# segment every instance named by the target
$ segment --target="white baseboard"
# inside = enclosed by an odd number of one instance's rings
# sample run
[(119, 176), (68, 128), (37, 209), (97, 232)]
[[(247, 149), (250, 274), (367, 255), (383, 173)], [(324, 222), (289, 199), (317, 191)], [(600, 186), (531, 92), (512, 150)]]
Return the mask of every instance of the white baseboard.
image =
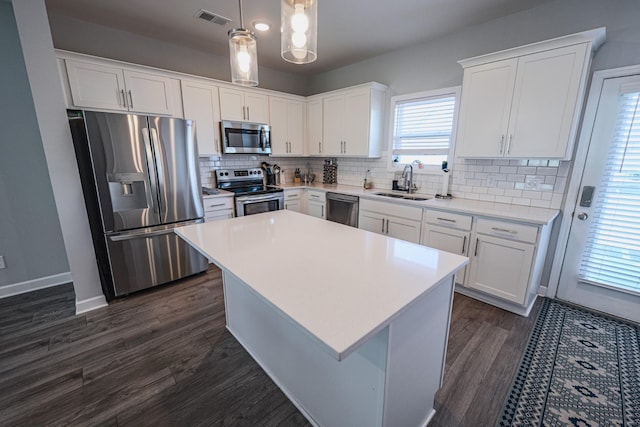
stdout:
[(79, 301), (76, 298), (76, 315), (91, 311), (108, 305), (106, 298), (102, 295), (98, 296)]
[(72, 282), (72, 277), (70, 272), (54, 275), (40, 278), (4, 286), (0, 286), (0, 298), (8, 297), (36, 290), (50, 287), (64, 284)]

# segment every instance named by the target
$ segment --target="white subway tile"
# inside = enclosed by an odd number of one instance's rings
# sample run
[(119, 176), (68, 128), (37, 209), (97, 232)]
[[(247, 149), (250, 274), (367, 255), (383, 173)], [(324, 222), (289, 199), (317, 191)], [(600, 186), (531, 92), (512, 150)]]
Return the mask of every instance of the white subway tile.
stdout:
[(531, 200), (531, 206), (537, 207), (548, 208), (549, 208), (551, 203), (550, 200)]
[(500, 169), (500, 173), (513, 174), (517, 173), (518, 169), (517, 167), (513, 166), (501, 166)]
[(512, 200), (512, 198), (510, 197), (500, 196), (496, 195), (495, 200), (495, 202), (502, 203), (511, 204)]

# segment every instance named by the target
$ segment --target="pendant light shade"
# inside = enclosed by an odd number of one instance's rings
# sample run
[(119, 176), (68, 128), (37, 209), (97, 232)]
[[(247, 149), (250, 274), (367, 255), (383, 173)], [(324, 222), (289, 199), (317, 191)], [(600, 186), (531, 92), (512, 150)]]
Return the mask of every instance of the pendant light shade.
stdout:
[(281, 55), (284, 60), (298, 64), (303, 64), (312, 62), (317, 59), (317, 14), (318, 0), (281, 0)]
[(258, 86), (257, 48), (257, 44), (256, 37), (254, 33), (244, 28), (243, 21), (241, 0), (239, 0), (240, 20), (241, 28), (230, 29), (228, 33), (230, 53), (231, 79), (233, 84), (245, 86)]

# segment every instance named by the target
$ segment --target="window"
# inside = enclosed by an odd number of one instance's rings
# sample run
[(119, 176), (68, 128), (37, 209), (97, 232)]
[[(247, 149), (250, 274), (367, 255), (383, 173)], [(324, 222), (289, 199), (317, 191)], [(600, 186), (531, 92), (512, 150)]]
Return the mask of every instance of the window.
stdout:
[(428, 171), (440, 171), (443, 160), (450, 161), (453, 152), (459, 100), (460, 87), (454, 87), (439, 90), (392, 97), (392, 107), (393, 115), (392, 119), (391, 154), (393, 163), (407, 164), (416, 162), (420, 165), (419, 169), (424, 169)]

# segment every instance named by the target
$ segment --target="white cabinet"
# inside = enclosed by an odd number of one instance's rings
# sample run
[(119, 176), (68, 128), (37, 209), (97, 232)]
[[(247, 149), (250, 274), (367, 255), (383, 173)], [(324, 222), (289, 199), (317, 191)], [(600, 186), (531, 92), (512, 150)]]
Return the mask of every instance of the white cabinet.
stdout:
[(198, 155), (203, 156), (220, 155), (220, 127), (219, 129), (220, 116), (218, 92), (218, 87), (213, 85), (189, 80), (182, 80), (181, 84), (184, 114), (185, 119), (190, 119), (195, 120), (195, 125), (198, 148)]
[[(469, 244), (471, 239), (472, 217), (467, 215), (462, 215), (449, 212), (433, 210), (426, 210), (424, 214), (424, 223), (422, 227), (422, 231), (421, 244), (441, 250), (461, 255), (468, 256)], [(460, 271), (455, 276), (457, 284), (465, 285), (466, 267)]]
[(323, 126), (322, 133), (324, 145), (323, 155), (330, 156), (379, 157), (382, 132), (385, 92), (386, 86), (371, 83), (361, 87), (332, 92), (323, 97)]
[(265, 124), (269, 123), (268, 96), (258, 93), (236, 89), (228, 88), (220, 88), (219, 93), (221, 117), (223, 120), (240, 121), (248, 121)]
[(271, 137), (272, 155), (293, 155), (302, 156), (304, 153), (304, 104), (302, 101), (269, 96), (269, 106)]
[(604, 30), (600, 29), (522, 47), (466, 60), (460, 62), (464, 69), (461, 104), (456, 146), (456, 156), (472, 158), (520, 158), (567, 159), (571, 157), (581, 105), (585, 90), (591, 53), (604, 38)]
[(232, 195), (228, 197), (213, 197), (209, 198), (207, 197), (203, 198), (204, 209), (205, 213), (205, 222), (209, 222), (219, 220), (233, 218), (234, 216), (234, 200)]
[(307, 99), (306, 108), (307, 112), (306, 117), (307, 132), (306, 135), (307, 153), (311, 156), (319, 156), (323, 155), (323, 99), (320, 97), (315, 97)]
[(400, 239), (416, 243), (420, 243), (420, 238), (422, 214), (422, 208), (405, 206), (361, 198), (359, 206), (358, 228)]
[(284, 209), (291, 210), (297, 212), (303, 212), (302, 199), (302, 189), (284, 189)]
[(172, 79), (158, 74), (89, 62), (66, 59), (66, 67), (73, 106), (103, 110), (128, 111), (132, 112), (165, 115), (173, 115), (172, 102)]
[(322, 191), (311, 190), (307, 190), (307, 214), (322, 219), (326, 219), (326, 192)]

